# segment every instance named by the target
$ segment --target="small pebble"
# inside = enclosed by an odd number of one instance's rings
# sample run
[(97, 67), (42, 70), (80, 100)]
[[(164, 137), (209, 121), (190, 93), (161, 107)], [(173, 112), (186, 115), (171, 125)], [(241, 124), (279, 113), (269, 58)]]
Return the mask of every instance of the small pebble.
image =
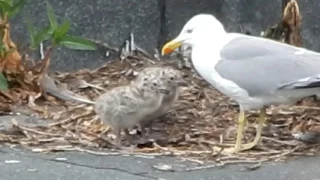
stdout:
[(153, 166), (154, 168), (159, 170), (162, 171), (173, 171), (172, 166), (170, 165), (160, 163), (158, 164)]
[(37, 172), (39, 170), (35, 169), (27, 169), (28, 172)]
[(54, 160), (62, 161), (66, 161), (68, 159), (66, 158), (57, 158)]
[(22, 163), (20, 162), (22, 161), (17, 160), (5, 160), (5, 163), (10, 164)]

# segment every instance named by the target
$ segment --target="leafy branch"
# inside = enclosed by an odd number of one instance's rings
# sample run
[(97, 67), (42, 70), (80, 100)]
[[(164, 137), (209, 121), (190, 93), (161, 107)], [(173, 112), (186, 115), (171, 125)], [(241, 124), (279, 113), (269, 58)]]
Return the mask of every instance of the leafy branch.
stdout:
[[(78, 36), (72, 36), (68, 34), (71, 26), (71, 22), (65, 19), (60, 23), (57, 18), (51, 5), (46, 1), (46, 8), (49, 25), (42, 28), (38, 28), (33, 25), (31, 18), (26, 18), (26, 22), (30, 40), (30, 50), (36, 50), (42, 42), (49, 40), (50, 44), (45, 53), (45, 57), (41, 62), (28, 70), (34, 71), (31, 74), (27, 72), (28, 68), (25, 68), (22, 62), (21, 63), (22, 58), (17, 50), (16, 45), (10, 40), (10, 26), (8, 22), (10, 18), (14, 17), (22, 8), (26, 4), (27, 0), (0, 0), (0, 51), (0, 90), (8, 90), (8, 77), (11, 81), (18, 82), (24, 90), (38, 89), (37, 85), (41, 84), (44, 78), (47, 74), (50, 58), (53, 51), (57, 46), (62, 46), (70, 49), (81, 50), (96, 50), (96, 44), (93, 42)], [(34, 82), (30, 82), (23, 79), (30, 75), (31, 75)]]
[(1, 18), (4, 23), (7, 23), (9, 17), (10, 18), (11, 18), (17, 14), (25, 4), (26, 2), (26, 0), (0, 0), (0, 4), (1, 12), (0, 11)]
[(35, 50), (43, 41), (47, 41), (51, 42), (45, 53), (42, 61), (27, 71), (31, 71), (33, 75), (33, 85), (36, 84), (36, 85), (31, 87), (38, 89), (42, 95), (49, 93), (59, 98), (66, 100), (73, 100), (92, 103), (85, 98), (75, 95), (67, 90), (57, 87), (56, 83), (52, 78), (48, 76), (48, 69), (50, 62), (50, 58), (53, 51), (57, 46), (61, 46), (66, 47), (70, 49), (81, 50), (96, 50), (96, 45), (94, 42), (90, 41), (78, 36), (72, 36), (68, 34), (71, 26), (71, 22), (66, 19), (59, 23), (51, 5), (47, 1), (46, 7), (49, 24), (43, 28), (36, 30), (30, 18), (26, 18), (27, 27), (29, 32), (30, 40), (30, 46), (31, 50)]
[(31, 45), (31, 49), (35, 49), (44, 41), (49, 40), (52, 48), (53, 48), (60, 45), (66, 47), (70, 49), (81, 50), (96, 50), (96, 44), (91, 41), (90, 41), (78, 36), (72, 36), (67, 34), (70, 29), (72, 23), (68, 20), (64, 20), (61, 24), (59, 24), (55, 14), (50, 4), (47, 2), (46, 6), (47, 14), (49, 21), (49, 25), (40, 30), (36, 31), (30, 19), (27, 19), (27, 25), (30, 36)]

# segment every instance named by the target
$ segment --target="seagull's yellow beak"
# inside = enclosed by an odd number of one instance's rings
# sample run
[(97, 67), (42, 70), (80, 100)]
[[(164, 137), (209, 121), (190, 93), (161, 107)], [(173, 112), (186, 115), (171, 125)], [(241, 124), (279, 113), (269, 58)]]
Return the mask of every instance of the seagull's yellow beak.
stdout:
[(171, 53), (176, 49), (182, 45), (182, 42), (181, 41), (173, 40), (168, 42), (162, 47), (161, 54), (161, 55), (165, 55)]

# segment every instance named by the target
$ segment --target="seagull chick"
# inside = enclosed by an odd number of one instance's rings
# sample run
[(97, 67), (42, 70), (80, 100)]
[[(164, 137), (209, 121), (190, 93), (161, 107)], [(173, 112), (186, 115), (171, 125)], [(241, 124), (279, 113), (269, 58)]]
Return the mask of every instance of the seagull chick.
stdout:
[(142, 70), (139, 75), (143, 77), (143, 76), (147, 76), (152, 74), (157, 77), (158, 77), (159, 81), (164, 84), (165, 88), (170, 91), (169, 92), (168, 94), (158, 94), (157, 98), (161, 101), (161, 105), (153, 112), (148, 115), (139, 123), (140, 129), (142, 134), (145, 134), (145, 127), (149, 125), (149, 132), (153, 131), (152, 130), (152, 123), (158, 118), (164, 115), (171, 109), (173, 105), (176, 101), (177, 100), (181, 90), (180, 86), (185, 86), (187, 85), (184, 79), (183, 80), (183, 76), (182, 72), (171, 67), (156, 66), (154, 67), (148, 67)]
[(116, 137), (116, 145), (120, 148), (121, 141), (120, 136), (122, 128), (128, 136), (128, 129), (138, 124), (145, 116), (158, 109), (162, 101), (158, 98), (159, 94), (168, 94), (169, 92), (164, 86), (163, 82), (159, 81), (159, 78), (153, 74), (149, 74), (145, 76), (139, 75), (136, 81), (132, 81), (127, 85), (117, 87), (109, 91), (97, 98), (94, 109), (98, 116), (100, 117), (101, 121), (107, 124), (114, 130)]

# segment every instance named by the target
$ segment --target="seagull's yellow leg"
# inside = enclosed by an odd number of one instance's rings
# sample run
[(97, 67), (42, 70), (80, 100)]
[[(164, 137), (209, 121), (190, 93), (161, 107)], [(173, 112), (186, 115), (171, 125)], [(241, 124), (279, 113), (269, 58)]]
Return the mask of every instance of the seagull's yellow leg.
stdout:
[(243, 131), (245, 123), (246, 123), (245, 112), (242, 110), (240, 110), (239, 114), (238, 123), (237, 134), (235, 146), (234, 150), (236, 153), (240, 151), (241, 147), (241, 143), (243, 135)]
[(256, 135), (253, 142), (247, 144), (243, 144), (241, 150), (247, 150), (252, 148), (258, 144), (261, 138), (261, 135), (264, 123), (266, 119), (266, 112), (265, 108), (264, 108), (260, 110), (258, 127), (256, 133)]
[[(241, 140), (242, 140), (244, 126), (246, 122), (245, 113), (244, 111), (240, 110), (238, 122), (238, 126), (237, 133), (236, 143), (234, 148), (227, 148), (223, 150), (223, 152), (230, 153), (236, 153), (240, 151), (248, 150), (252, 148), (258, 144), (261, 138), (261, 135), (264, 123), (266, 119), (266, 112), (265, 108), (264, 108), (260, 110), (259, 118), (259, 122), (257, 130), (256, 135), (253, 142), (246, 144), (241, 144)], [(216, 148), (215, 148), (215, 149), (219, 150)]]
[[(238, 152), (241, 150), (241, 144), (243, 133), (244, 126), (246, 123), (245, 113), (244, 111), (240, 109), (238, 120), (238, 123), (237, 134), (235, 147), (227, 148), (223, 149), (223, 152), (229, 153), (233, 153)], [(213, 149), (217, 151), (219, 151), (222, 149), (219, 147), (214, 147)]]

